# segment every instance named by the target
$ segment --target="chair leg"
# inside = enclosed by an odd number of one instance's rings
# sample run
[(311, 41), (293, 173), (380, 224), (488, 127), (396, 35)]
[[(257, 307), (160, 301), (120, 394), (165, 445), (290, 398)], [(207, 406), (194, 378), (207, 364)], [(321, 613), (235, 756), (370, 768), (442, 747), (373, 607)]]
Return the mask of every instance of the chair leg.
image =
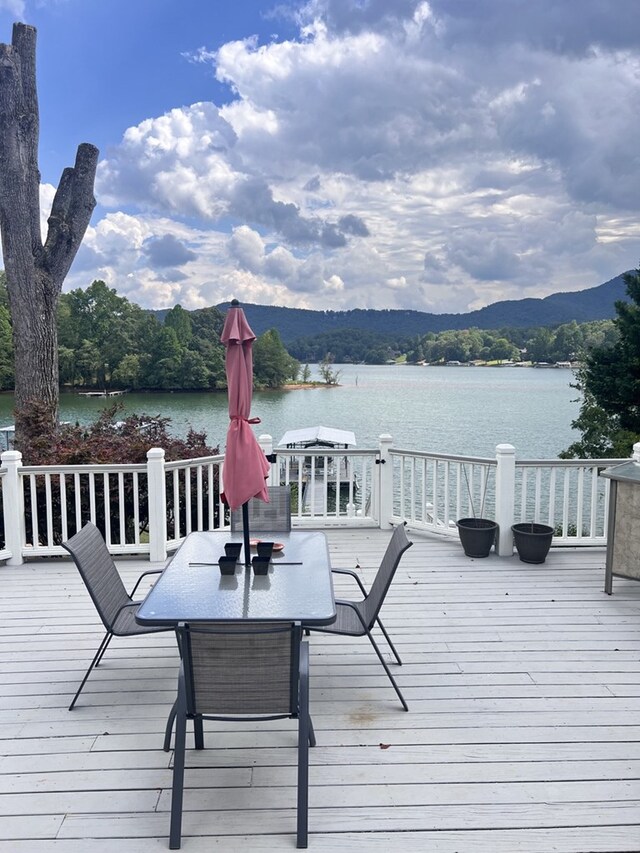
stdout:
[(397, 664), (402, 666), (402, 661), (399, 656), (396, 649), (389, 636), (380, 619), (378, 618), (376, 621), (382, 632), (390, 648), (396, 659)]
[[(163, 748), (166, 753), (170, 751), (171, 738), (173, 726), (176, 718), (177, 704), (177, 699), (173, 705), (168, 718), (166, 726)], [(176, 630), (175, 634), (180, 658), (182, 661), (181, 637), (179, 631)]]
[(309, 700), (308, 662), (308, 647), (306, 643), (301, 643), (298, 722), (298, 773), (297, 796), (297, 848), (308, 848), (308, 786), (309, 746), (312, 736), (315, 745), (315, 738), (312, 727), (310, 729)]
[(94, 665), (96, 668), (100, 664), (108, 646), (111, 640), (114, 635), (110, 632), (108, 634), (106, 638), (105, 636), (106, 643), (103, 639), (103, 644), (101, 650), (98, 655)]
[(204, 743), (203, 720), (202, 716), (196, 716), (193, 718), (194, 728), (194, 734), (195, 748), (199, 750), (204, 749)]
[(179, 849), (181, 845), (181, 833), (183, 798), (186, 733), (186, 703), (184, 693), (184, 682), (181, 676), (176, 711), (176, 722), (175, 743), (171, 806), (170, 831), (170, 849)]
[(93, 668), (98, 665), (113, 635), (109, 630), (103, 638), (97, 651), (79, 686), (75, 695), (69, 707), (69, 711), (73, 710), (77, 700)]
[(388, 666), (381, 653), (379, 648), (369, 630), (367, 630), (366, 633), (380, 661), (400, 700), (404, 710), (409, 711), (408, 706)]

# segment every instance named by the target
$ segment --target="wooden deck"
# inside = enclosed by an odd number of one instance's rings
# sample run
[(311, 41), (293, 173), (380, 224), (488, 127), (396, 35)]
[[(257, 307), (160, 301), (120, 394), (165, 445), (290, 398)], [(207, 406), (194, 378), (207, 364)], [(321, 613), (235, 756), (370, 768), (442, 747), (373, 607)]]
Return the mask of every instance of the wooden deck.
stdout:
[[(382, 615), (406, 664), (396, 672), (411, 709), (404, 714), (367, 641), (312, 635), (312, 711), (319, 745), (311, 752), (310, 849), (323, 853), (342, 851), (424, 853), (640, 851), (640, 584), (616, 579), (613, 597), (603, 595), (603, 550), (554, 550), (543, 566), (526, 566), (517, 560), (465, 558), (459, 544), (413, 534), (415, 546), (406, 554)], [(0, 569), (0, 744), (0, 853), (143, 853), (168, 850), (171, 755), (162, 751), (163, 727), (174, 696), (177, 654), (171, 634), (135, 640), (116, 639), (71, 714), (66, 707), (101, 636), (96, 614), (72, 564), (61, 559)], [(286, 721), (259, 726), (208, 723), (205, 752), (188, 751), (183, 848), (186, 853), (260, 853), (295, 850), (295, 756), (293, 723)], [(368, 582), (390, 535), (380, 530), (328, 531), (335, 565), (361, 566)], [(121, 561), (123, 576), (130, 582), (147, 563)]]

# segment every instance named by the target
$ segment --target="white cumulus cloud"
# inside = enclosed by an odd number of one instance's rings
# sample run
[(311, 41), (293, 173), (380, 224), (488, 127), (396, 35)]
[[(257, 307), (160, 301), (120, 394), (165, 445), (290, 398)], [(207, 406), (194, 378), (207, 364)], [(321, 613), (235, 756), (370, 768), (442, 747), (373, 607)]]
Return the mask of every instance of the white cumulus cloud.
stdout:
[[(312, 0), (294, 6), (299, 35), (262, 44), (253, 36), (200, 50), (192, 58), (208, 64), (233, 95), (227, 103), (202, 102), (174, 109), (131, 126), (99, 166), (98, 199), (115, 211), (95, 226), (77, 268), (91, 264), (128, 283), (154, 305), (180, 294), (185, 305), (228, 296), (320, 308), (379, 307), (462, 311), (494, 301), (589, 287), (635, 265), (640, 254), (640, 236), (635, 224), (640, 204), (640, 165), (636, 147), (640, 129), (640, 21), (635, 0), (617, 0), (614, 8), (597, 0), (579, 2), (491, 0), (452, 4), (451, 0)], [(122, 220), (124, 206), (135, 220), (129, 233)], [(176, 258), (163, 267), (153, 252)]]

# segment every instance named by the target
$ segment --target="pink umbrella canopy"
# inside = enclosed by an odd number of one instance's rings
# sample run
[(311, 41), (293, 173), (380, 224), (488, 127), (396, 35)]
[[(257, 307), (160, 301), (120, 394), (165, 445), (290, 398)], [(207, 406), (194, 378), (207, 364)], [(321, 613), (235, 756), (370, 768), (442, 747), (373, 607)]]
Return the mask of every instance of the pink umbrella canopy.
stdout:
[(222, 497), (231, 509), (238, 509), (250, 499), (256, 497), (264, 501), (269, 501), (266, 479), (270, 470), (270, 465), (258, 443), (250, 424), (260, 422), (259, 418), (250, 419), (253, 383), (253, 368), (252, 345), (256, 338), (246, 319), (244, 312), (234, 299), (227, 313), (221, 339), (226, 349), (226, 371), (228, 388), (230, 424), (228, 429), (224, 465), (224, 493)]

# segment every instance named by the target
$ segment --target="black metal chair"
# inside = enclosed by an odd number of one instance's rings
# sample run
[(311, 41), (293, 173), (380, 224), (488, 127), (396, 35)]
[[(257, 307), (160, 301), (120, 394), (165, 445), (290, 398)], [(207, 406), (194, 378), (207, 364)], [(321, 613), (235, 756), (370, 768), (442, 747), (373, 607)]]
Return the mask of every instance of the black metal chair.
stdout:
[(149, 570), (140, 575), (130, 596), (127, 592), (113, 559), (99, 530), (89, 521), (78, 533), (62, 544), (72, 557), (77, 567), (103, 623), (106, 629), (106, 633), (69, 707), (72, 710), (93, 668), (98, 666), (113, 636), (130, 636), (168, 631), (174, 628), (155, 627), (151, 628), (138, 625), (135, 620), (135, 614), (140, 602), (132, 600), (140, 583), (147, 575), (160, 574), (162, 570)]
[(177, 630), (181, 656), (176, 707), (176, 725), (171, 808), (170, 849), (180, 849), (183, 799), (186, 729), (187, 719), (194, 721), (195, 749), (204, 749), (203, 720), (258, 721), (297, 717), (298, 725), (297, 843), (298, 848), (307, 847), (308, 829), (308, 748), (315, 745), (315, 737), (309, 711), (308, 642), (302, 642), (300, 625), (288, 623), (258, 623), (243, 625), (215, 623), (196, 625), (181, 624)]
[[(289, 486), (268, 486), (269, 503), (254, 498), (249, 501), (248, 512), (248, 524), (250, 532), (289, 532), (291, 528), (291, 495)], [(243, 531), (242, 508), (231, 511), (230, 517), (231, 531), (238, 532)]]
[(325, 627), (313, 627), (304, 629), (329, 633), (357, 637), (366, 635), (370, 641), (396, 692), (405, 711), (408, 711), (408, 706), (371, 632), (376, 622), (381, 630), (399, 666), (403, 663), (379, 617), (379, 613), (402, 556), (413, 543), (407, 537), (404, 525), (399, 525), (394, 531), (369, 593), (356, 573), (346, 569), (333, 569), (332, 573), (347, 575), (355, 579), (364, 597), (361, 601), (336, 600), (337, 617), (335, 622)]

